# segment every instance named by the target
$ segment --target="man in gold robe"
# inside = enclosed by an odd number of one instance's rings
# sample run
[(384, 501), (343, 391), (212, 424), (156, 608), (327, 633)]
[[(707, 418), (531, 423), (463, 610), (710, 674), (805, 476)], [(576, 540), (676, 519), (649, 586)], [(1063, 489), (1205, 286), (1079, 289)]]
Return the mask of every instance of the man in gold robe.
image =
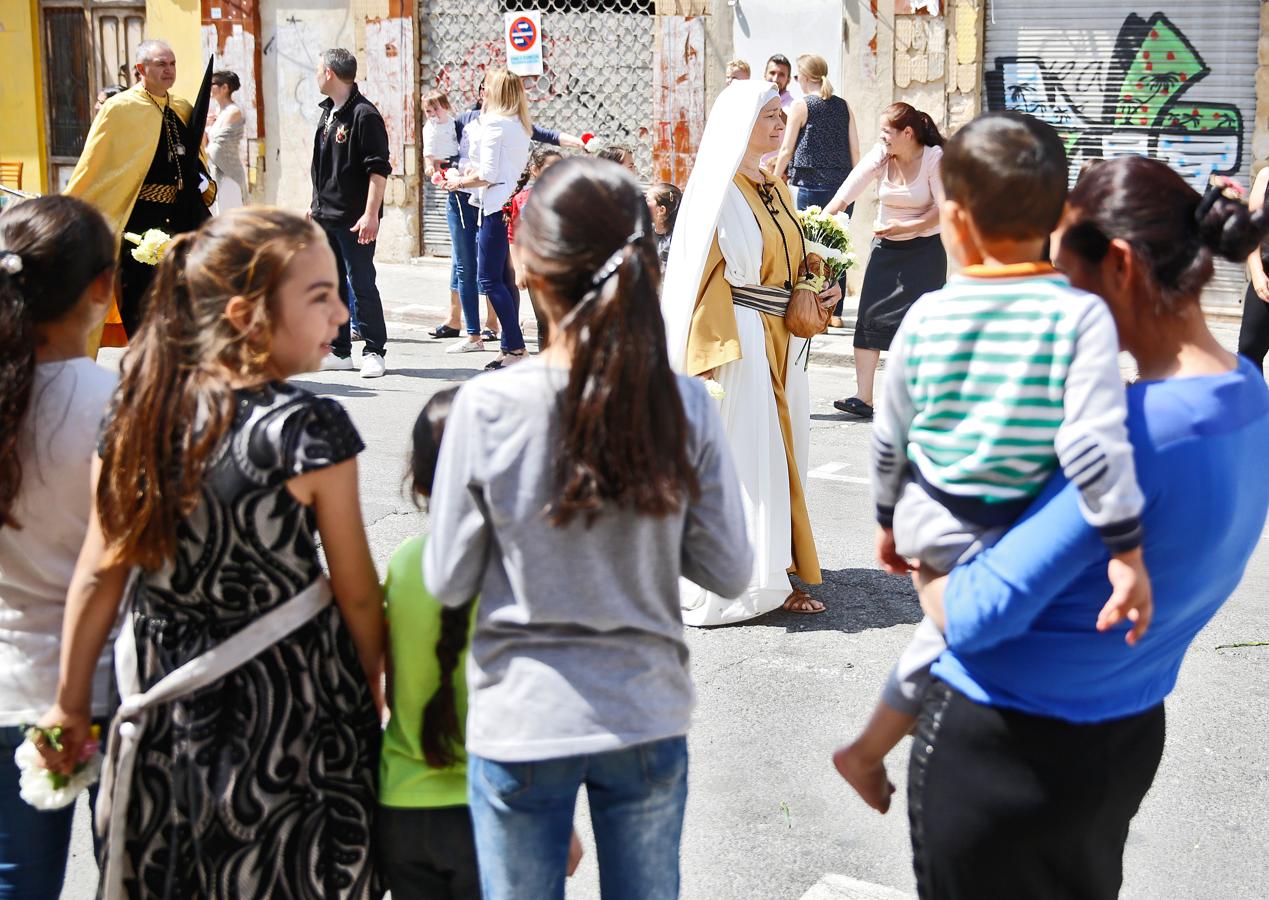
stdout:
[(92, 123), (84, 148), (65, 192), (95, 205), (113, 227), (121, 243), (120, 289), (102, 330), (90, 340), (89, 355), (95, 355), (98, 346), (123, 346), (141, 327), (144, 295), (154, 274), (154, 267), (132, 259), (132, 245), (122, 239), (125, 232), (140, 234), (154, 227), (172, 236), (195, 229), (210, 216), (208, 209), (215, 197), (215, 187), (206, 176), (194, 135), (193, 106), (170, 91), (176, 79), (176, 58), (170, 46), (161, 40), (146, 40), (137, 47), (133, 65), (140, 81), (107, 101)]

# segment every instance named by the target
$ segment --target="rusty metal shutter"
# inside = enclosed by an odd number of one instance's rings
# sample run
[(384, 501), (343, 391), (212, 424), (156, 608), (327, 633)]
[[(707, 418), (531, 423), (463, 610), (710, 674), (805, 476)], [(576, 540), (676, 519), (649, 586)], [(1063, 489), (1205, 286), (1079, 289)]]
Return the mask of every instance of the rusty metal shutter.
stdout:
[[(545, 74), (524, 78), (534, 121), (544, 127), (578, 134), (592, 132), (600, 145), (621, 144), (634, 150), (637, 168), (645, 179), (651, 171), (651, 143), (654, 24), (654, 0), (540, 0), (527, 5), (541, 10)], [(461, 111), (474, 102), (486, 68), (505, 64), (502, 34), (503, 12), (527, 6), (514, 0), (424, 0), (419, 4), (422, 90), (446, 89), (455, 108)], [(427, 186), (423, 196), (424, 248), (429, 253), (450, 254), (450, 243), (445, 218), (445, 195)]]
[[(985, 108), (1022, 110), (1052, 122), (1067, 138), (1072, 158), (1072, 178), (1086, 159), (1138, 154), (1162, 158), (1179, 171), (1201, 192), (1212, 174), (1227, 174), (1250, 186), (1260, 5), (1254, 0), (1211, 0), (1141, 4), (1110, 0), (988, 0), (985, 40)], [(1217, 274), (1202, 300), (1209, 310), (1234, 313), (1240, 308), (1246, 280), (1241, 266), (1218, 261)]]

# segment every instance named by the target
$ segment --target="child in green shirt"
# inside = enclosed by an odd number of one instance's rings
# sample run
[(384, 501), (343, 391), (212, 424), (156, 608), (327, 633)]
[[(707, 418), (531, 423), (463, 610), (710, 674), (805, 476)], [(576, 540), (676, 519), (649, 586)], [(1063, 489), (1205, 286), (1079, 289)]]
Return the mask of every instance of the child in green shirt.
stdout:
[[(422, 562), (426, 538), (420, 535), (403, 542), (392, 554), (384, 586), (385, 612), (388, 625), (388, 702), (391, 714), (382, 742), (376, 834), (378, 865), (395, 900), (479, 900), (480, 886), (472, 827), (467, 802), (467, 765), (462, 741), (467, 702), (465, 665), (475, 599), (457, 609), (443, 609), (422, 583)], [(427, 500), (431, 492), (443, 430), (457, 387), (437, 392), (424, 407), (413, 428), (410, 474), (414, 496)], [(583, 853), (575, 833), (570, 851), (569, 875), (574, 871)]]

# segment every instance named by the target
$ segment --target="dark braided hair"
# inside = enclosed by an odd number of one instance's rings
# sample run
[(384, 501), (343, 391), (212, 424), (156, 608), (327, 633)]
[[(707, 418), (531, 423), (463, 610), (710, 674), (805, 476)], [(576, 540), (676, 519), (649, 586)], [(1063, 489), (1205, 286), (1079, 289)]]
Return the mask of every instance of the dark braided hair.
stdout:
[(564, 154), (550, 146), (546, 147), (538, 147), (533, 150), (525, 167), (511, 194), (503, 207), (503, 212), (510, 217), (514, 197), (524, 190), (530, 179), (535, 177), (534, 173), (540, 173), (547, 161), (553, 159), (562, 159)]
[(72, 311), (94, 279), (115, 267), (115, 238), (101, 214), (83, 201), (62, 194), (31, 199), (0, 213), (0, 527), (20, 527), (11, 514), (19, 493), (23, 476), (19, 447), (21, 426), (30, 406), (34, 375), (38, 325), (55, 322)]
[[(431, 768), (445, 768), (454, 764), (461, 755), (464, 738), (462, 725), (459, 721), (453, 679), (460, 655), (467, 646), (474, 599), (456, 608), (444, 608), (441, 614), (440, 633), (435, 650), (440, 670), (440, 685), (424, 707), (421, 740), (425, 761)], [(429, 498), (432, 492), (445, 425), (458, 390), (456, 387), (442, 390), (433, 395), (425, 405), (413, 427), (410, 469), (411, 487), (416, 500)]]

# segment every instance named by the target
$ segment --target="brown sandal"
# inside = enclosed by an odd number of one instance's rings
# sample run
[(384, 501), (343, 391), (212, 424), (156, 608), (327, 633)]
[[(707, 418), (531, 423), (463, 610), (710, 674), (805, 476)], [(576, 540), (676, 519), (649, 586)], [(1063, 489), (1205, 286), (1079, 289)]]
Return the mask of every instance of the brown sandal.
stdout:
[[(805, 591), (795, 587), (780, 608), (787, 612), (806, 615), (823, 613), (826, 609), (826, 605), (814, 599)], [(790, 604), (800, 605), (805, 607), (809, 604), (809, 608), (793, 608)]]

